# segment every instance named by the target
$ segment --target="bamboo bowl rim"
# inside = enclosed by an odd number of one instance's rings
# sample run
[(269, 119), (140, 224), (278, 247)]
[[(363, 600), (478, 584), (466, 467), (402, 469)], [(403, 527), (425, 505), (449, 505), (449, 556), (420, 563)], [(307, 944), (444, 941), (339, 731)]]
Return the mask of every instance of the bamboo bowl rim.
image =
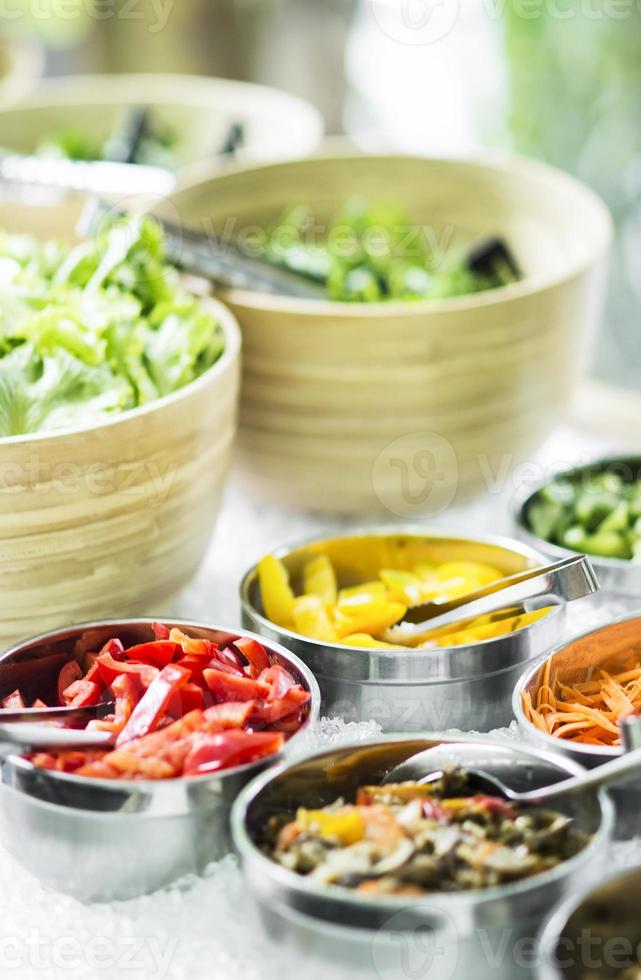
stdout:
[(207, 295), (201, 301), (211, 307), (223, 332), (225, 343), (223, 351), (218, 360), (199, 376), (181, 388), (144, 405), (107, 415), (102, 419), (85, 424), (42, 432), (38, 432), (9, 436), (0, 438), (0, 452), (6, 447), (43, 442), (48, 443), (91, 431), (101, 431), (136, 418), (141, 418), (161, 409), (174, 405), (207, 386), (214, 377), (224, 374), (231, 365), (238, 359), (241, 348), (241, 336), (239, 327), (235, 316), (222, 302)]
[(541, 192), (553, 187), (564, 188), (588, 214), (591, 210), (596, 228), (592, 245), (582, 258), (570, 262), (556, 273), (526, 275), (516, 283), (463, 296), (444, 299), (358, 303), (280, 296), (240, 289), (220, 290), (218, 295), (231, 304), (279, 313), (300, 313), (314, 318), (339, 317), (347, 320), (378, 319), (401, 315), (423, 317), (430, 312), (437, 313), (458, 312), (511, 302), (560, 286), (586, 270), (610, 246), (613, 235), (613, 222), (608, 208), (598, 195), (584, 183), (556, 167), (524, 156), (501, 152), (488, 152), (467, 156), (419, 156), (408, 154), (378, 154), (358, 153), (351, 149), (329, 152), (321, 147), (320, 152), (306, 158), (263, 164), (232, 164), (223, 171), (208, 163), (200, 163), (192, 174), (178, 180), (176, 189), (167, 200), (180, 211), (179, 202), (183, 193), (207, 185), (213, 190), (218, 183), (253, 174), (258, 182), (265, 173), (296, 167), (311, 168), (349, 161), (361, 162), (365, 159), (389, 164), (391, 174), (400, 160), (451, 167), (470, 173), (495, 172), (499, 174), (512, 173), (532, 181)]

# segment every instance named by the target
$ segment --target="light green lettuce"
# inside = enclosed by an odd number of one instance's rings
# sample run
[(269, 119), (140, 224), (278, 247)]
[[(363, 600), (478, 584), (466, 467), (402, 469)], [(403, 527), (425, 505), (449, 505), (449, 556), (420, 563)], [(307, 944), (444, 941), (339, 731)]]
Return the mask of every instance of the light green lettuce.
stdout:
[(58, 243), (41, 244), (25, 236), (0, 236), (0, 437), (90, 424), (108, 414), (137, 407), (184, 387), (209, 368), (222, 354), (225, 339), (215, 317), (203, 302), (183, 289), (177, 272), (164, 261), (161, 228), (147, 217), (130, 217), (112, 224), (104, 233), (71, 249)]

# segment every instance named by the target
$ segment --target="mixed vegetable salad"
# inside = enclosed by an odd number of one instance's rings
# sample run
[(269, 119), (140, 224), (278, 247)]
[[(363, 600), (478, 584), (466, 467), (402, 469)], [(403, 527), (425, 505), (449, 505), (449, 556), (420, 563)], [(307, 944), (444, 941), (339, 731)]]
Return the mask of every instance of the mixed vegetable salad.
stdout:
[(529, 529), (540, 538), (572, 550), (600, 557), (641, 561), (641, 479), (627, 478), (610, 468), (600, 472), (586, 472), (569, 479), (558, 479), (543, 487), (528, 505), (525, 517)]
[(420, 896), (429, 892), (454, 892), (487, 888), (530, 877), (552, 868), (580, 851), (588, 842), (587, 836), (572, 828), (572, 819), (555, 811), (540, 809), (520, 809), (502, 798), (469, 794), (466, 772), (453, 768), (438, 782), (427, 785), (412, 782), (358, 788), (354, 804), (341, 799), (319, 810), (300, 808), (295, 813), (271, 818), (266, 844), (267, 853), (282, 866), (321, 885), (336, 885), (356, 890), (366, 896), (383, 897), (390, 895)]
[[(278, 752), (288, 737), (298, 730), (308, 714), (311, 695), (280, 664), (272, 663), (264, 647), (250, 637), (241, 637), (223, 646), (209, 640), (189, 637), (177, 629), (154, 623), (155, 639), (126, 649), (118, 638), (110, 639), (101, 649), (70, 660), (60, 669), (56, 690), (28, 707), (64, 706), (81, 707), (114, 701), (110, 714), (87, 721), (86, 729), (113, 733), (113, 748), (35, 752), (29, 757), (35, 766), (76, 775), (109, 779), (163, 779), (206, 774), (255, 761)], [(1, 701), (0, 709), (27, 707), (18, 689)]]
[(415, 300), (461, 296), (509, 284), (520, 279), (518, 267), (503, 240), (493, 238), (469, 248), (454, 245), (444, 250), (444, 255), (429, 243), (422, 228), (411, 222), (401, 207), (389, 204), (368, 202), (359, 198), (348, 200), (327, 226), (318, 227), (311, 209), (301, 204), (287, 210), (256, 246), (267, 260), (325, 284), (329, 299), (348, 302), (377, 302), (385, 300)]
[[(404, 645), (390, 644), (379, 638), (383, 631), (402, 620), (408, 608), (427, 601), (446, 600), (467, 594), (505, 576), (498, 568), (481, 562), (456, 560), (434, 565), (420, 562), (410, 570), (399, 568), (380, 568), (377, 579), (339, 588), (336, 571), (327, 555), (320, 554), (306, 562), (301, 575), (301, 594), (294, 593), (286, 566), (273, 555), (266, 556), (259, 562), (258, 571), (262, 606), (266, 617), (277, 625), (313, 639), (360, 648), (407, 649)], [(550, 606), (529, 612), (502, 611), (435, 630), (419, 644), (421, 648), (457, 646), (507, 635), (539, 620), (550, 611)]]
[(0, 296), (3, 302), (0, 323), (0, 438), (89, 424), (106, 416), (146, 404), (182, 388), (207, 370), (224, 352), (224, 336), (215, 316), (206, 304), (183, 288), (177, 271), (164, 262), (162, 232), (158, 224), (148, 217), (132, 216), (113, 223), (94, 239), (86, 240), (72, 248), (57, 242), (42, 244), (30, 237), (0, 233)]

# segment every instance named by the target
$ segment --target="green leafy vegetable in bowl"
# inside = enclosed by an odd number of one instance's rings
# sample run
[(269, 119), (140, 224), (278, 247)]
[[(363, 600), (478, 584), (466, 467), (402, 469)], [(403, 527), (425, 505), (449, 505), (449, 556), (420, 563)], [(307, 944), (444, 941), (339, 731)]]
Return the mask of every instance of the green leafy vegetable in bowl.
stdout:
[(329, 299), (348, 302), (411, 301), (462, 296), (512, 283), (520, 278), (518, 268), (506, 245), (497, 238), (471, 250), (461, 246), (434, 244), (427, 240), (424, 228), (410, 222), (402, 208), (384, 203), (371, 204), (359, 199), (351, 199), (326, 226), (319, 227), (311, 210), (303, 205), (287, 210), (265, 236), (259, 236), (250, 244), (267, 260), (325, 284)]
[[(96, 161), (110, 158), (111, 137), (102, 138), (88, 133), (80, 129), (70, 127), (51, 134), (41, 141), (36, 148), (36, 155), (50, 158), (83, 161)], [(175, 153), (178, 143), (178, 136), (173, 129), (154, 120), (152, 124), (148, 122), (136, 143), (133, 163), (159, 167), (169, 170), (174, 170), (176, 166)]]
[(224, 351), (224, 336), (213, 312), (200, 299), (183, 289), (178, 272), (164, 262), (162, 229), (149, 217), (133, 216), (115, 222), (99, 236), (71, 248), (55, 241), (43, 244), (27, 236), (0, 234), (0, 438), (90, 424), (105, 416), (147, 404), (187, 385), (210, 367)]
[(641, 561), (641, 479), (626, 478), (619, 473), (606, 469), (600, 472), (588, 469), (584, 473), (553, 481), (541, 489), (526, 507), (525, 519), (528, 527), (538, 537), (571, 550), (599, 557)]

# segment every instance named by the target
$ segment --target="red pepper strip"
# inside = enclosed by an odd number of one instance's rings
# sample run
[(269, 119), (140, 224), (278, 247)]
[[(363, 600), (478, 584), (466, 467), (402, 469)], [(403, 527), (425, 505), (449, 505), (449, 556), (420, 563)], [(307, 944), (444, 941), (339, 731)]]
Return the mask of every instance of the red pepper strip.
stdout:
[(146, 643), (138, 644), (126, 650), (126, 654), (128, 662), (136, 662), (150, 665), (161, 669), (173, 660), (176, 655), (183, 651), (180, 645), (171, 641), (153, 641)]
[(242, 729), (247, 722), (253, 710), (255, 702), (251, 701), (227, 702), (206, 709), (204, 713), (207, 732), (213, 732), (229, 729)]
[(263, 646), (254, 639), (247, 637), (241, 637), (234, 641), (234, 646), (247, 660), (252, 670), (253, 677), (257, 677), (263, 670), (270, 668), (270, 661)]
[(244, 701), (265, 698), (268, 692), (268, 686), (245, 677), (236, 676), (221, 669), (208, 669), (203, 670), (203, 676), (206, 684), (219, 701)]
[(277, 752), (282, 748), (284, 737), (279, 733), (264, 732), (252, 733), (236, 730), (230, 730), (219, 734), (194, 736), (194, 746), (184, 761), (183, 768), (183, 775), (196, 775), (214, 772), (234, 766), (246, 764)]
[(19, 689), (17, 689), (0, 701), (0, 708), (5, 709), (22, 709), (26, 707), (23, 698)]
[(114, 661), (121, 662), (126, 661), (126, 655), (124, 647), (122, 643), (119, 639), (113, 638), (106, 642), (98, 655), (91, 653), (86, 654), (84, 660), (85, 671), (86, 671), (84, 679), (99, 683), (101, 675), (100, 668), (96, 665), (98, 658), (108, 654)]
[(64, 664), (59, 673), (57, 684), (57, 692), (59, 704), (65, 705), (64, 694), (65, 690), (75, 681), (82, 678), (82, 671), (78, 663), (73, 659)]
[(279, 665), (275, 664), (262, 671), (258, 678), (259, 681), (268, 685), (269, 689), (268, 700), (274, 700), (282, 698), (286, 695), (289, 690), (298, 686), (297, 683), (287, 670)]
[(256, 705), (251, 717), (251, 724), (262, 723), (272, 725), (295, 712), (310, 700), (311, 694), (299, 686), (290, 689), (285, 697), (276, 699), (270, 702), (266, 701), (261, 702)]
[(203, 639), (189, 637), (177, 628), (172, 628), (169, 635), (169, 639), (174, 642), (178, 643), (186, 654), (200, 656), (211, 656), (210, 649), (210, 641)]
[(79, 707), (97, 704), (101, 698), (102, 689), (97, 683), (81, 679), (74, 682), (67, 687), (63, 693), (63, 700), (66, 705), (74, 707)]
[(117, 739), (116, 746), (120, 746), (133, 739), (140, 738), (152, 732), (160, 719), (166, 711), (167, 706), (172, 697), (190, 678), (190, 671), (183, 668), (176, 664), (168, 664), (159, 673), (136, 706), (132, 714)]
[(107, 653), (99, 655), (96, 664), (99, 670), (99, 675), (104, 685), (110, 687), (117, 676), (123, 673), (127, 673), (143, 687), (147, 689), (159, 673), (158, 669), (150, 665), (116, 661)]
[(167, 640), (170, 636), (170, 632), (169, 628), (165, 625), (155, 620), (152, 624), (152, 629), (156, 639), (161, 640)]
[(218, 661), (234, 669), (239, 673), (246, 674), (244, 661), (240, 654), (232, 647), (228, 647), (220, 648), (216, 647), (212, 652), (212, 656)]
[[(201, 687), (196, 683), (188, 682), (181, 687), (168, 703), (167, 708), (167, 714), (175, 719), (180, 718), (191, 711), (204, 708), (205, 693)], [(179, 666), (183, 666), (182, 662)]]
[(110, 731), (118, 733), (122, 730), (132, 713), (138, 701), (140, 691), (140, 687), (133, 677), (126, 673), (122, 673), (112, 681), (111, 689), (115, 698), (115, 713), (105, 718), (92, 720), (87, 724), (87, 729)]

